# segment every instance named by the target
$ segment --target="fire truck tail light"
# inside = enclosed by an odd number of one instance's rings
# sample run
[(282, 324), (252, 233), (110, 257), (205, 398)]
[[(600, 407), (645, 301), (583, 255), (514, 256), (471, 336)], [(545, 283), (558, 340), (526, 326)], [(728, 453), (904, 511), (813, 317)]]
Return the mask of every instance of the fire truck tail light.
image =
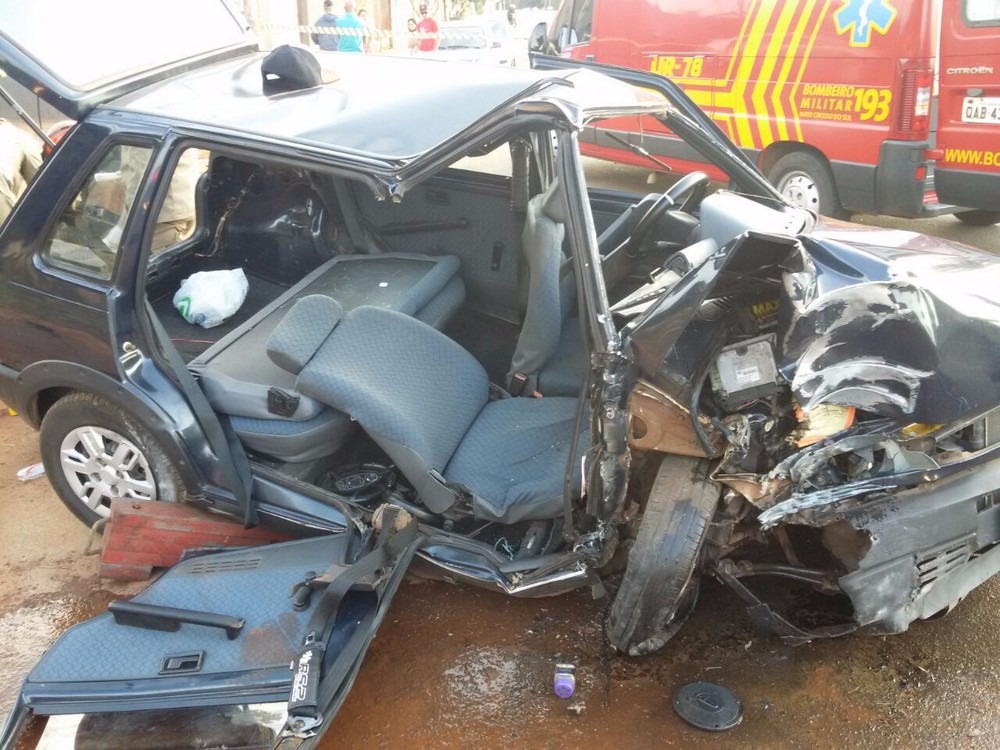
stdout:
[(903, 78), (899, 127), (901, 131), (916, 134), (926, 133), (929, 129), (929, 122), (933, 74), (931, 70), (922, 69), (905, 71)]

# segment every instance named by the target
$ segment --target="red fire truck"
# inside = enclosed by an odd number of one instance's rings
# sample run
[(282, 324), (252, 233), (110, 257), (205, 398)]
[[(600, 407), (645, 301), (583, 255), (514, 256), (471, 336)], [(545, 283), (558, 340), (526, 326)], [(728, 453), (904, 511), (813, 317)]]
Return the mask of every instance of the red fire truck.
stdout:
[[(958, 211), (959, 218), (974, 224), (1000, 222), (1000, 5), (995, 0), (631, 0), (565, 0), (543, 42), (549, 53), (658, 72), (675, 80), (758, 165), (783, 194), (803, 206), (831, 216), (844, 216), (853, 211), (915, 217)], [(621, 146), (622, 137), (668, 163), (677, 172), (712, 169), (696, 161), (669, 132), (621, 123), (621, 129), (585, 132), (586, 154), (649, 167), (649, 160)], [(940, 69), (940, 100), (934, 95)]]

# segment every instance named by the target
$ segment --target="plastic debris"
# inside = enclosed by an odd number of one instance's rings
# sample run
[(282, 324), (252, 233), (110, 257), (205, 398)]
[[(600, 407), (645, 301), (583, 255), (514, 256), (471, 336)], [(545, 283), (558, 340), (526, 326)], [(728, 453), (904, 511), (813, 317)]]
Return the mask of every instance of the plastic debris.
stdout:
[(695, 682), (683, 685), (675, 694), (673, 702), (676, 711), (680, 717), (697, 728), (713, 731), (721, 731), (730, 729), (738, 725), (742, 719), (742, 705), (738, 696), (726, 687), (713, 683)]
[(572, 697), (575, 691), (576, 682), (575, 673), (576, 669), (575, 665), (566, 663), (558, 663), (555, 667), (553, 686), (555, 695), (564, 699), (568, 699)]
[(16, 476), (20, 481), (25, 482), (41, 477), (45, 475), (45, 469), (42, 463), (35, 463), (24, 467), (17, 471)]

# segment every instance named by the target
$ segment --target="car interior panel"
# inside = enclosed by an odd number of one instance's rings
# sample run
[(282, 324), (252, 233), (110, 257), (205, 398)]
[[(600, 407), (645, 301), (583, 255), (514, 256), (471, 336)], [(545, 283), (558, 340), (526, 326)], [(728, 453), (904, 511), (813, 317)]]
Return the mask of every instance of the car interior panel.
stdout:
[[(216, 154), (193, 186), (197, 224), (188, 239), (151, 255), (145, 282), (152, 307), (214, 409), (227, 417), (244, 446), (265, 461), (317, 466), (340, 460), (354, 431), (356, 415), (299, 391), (296, 374), (274, 363), (265, 353), (276, 329), (301, 300), (319, 295), (335, 300), (344, 312), (370, 304), (403, 313), (448, 334), (486, 368), (487, 378), (514, 395), (578, 398), (583, 384), (586, 358), (582, 328), (577, 315), (576, 287), (565, 241), (565, 200), (554, 178), (518, 212), (511, 186), (523, 179), (523, 191), (537, 190), (539, 176), (521, 168), (513, 178), (452, 167), (427, 180), (401, 202), (380, 201), (359, 184), (318, 172), (269, 165)], [(604, 271), (619, 297), (642, 285), (665, 252), (662, 244), (635, 254), (620, 251), (657, 195), (639, 200), (611, 191), (597, 191), (593, 200), (598, 209), (600, 253), (609, 259)], [(219, 326), (207, 329), (188, 324), (173, 307), (173, 295), (182, 279), (196, 271), (242, 267), (248, 280), (248, 295), (238, 312)], [(671, 251), (694, 234), (695, 217), (675, 210), (661, 220), (659, 236), (669, 236)], [(383, 449), (367, 452), (385, 460)]]

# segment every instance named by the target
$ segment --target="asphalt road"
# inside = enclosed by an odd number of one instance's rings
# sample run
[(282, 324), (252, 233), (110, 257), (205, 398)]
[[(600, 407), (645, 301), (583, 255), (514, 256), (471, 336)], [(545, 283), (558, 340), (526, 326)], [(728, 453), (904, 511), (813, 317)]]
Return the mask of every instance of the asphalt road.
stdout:
[[(733, 597), (719, 586), (706, 586), (694, 617), (664, 651), (638, 660), (611, 654), (600, 631), (607, 600), (592, 601), (583, 592), (544, 600), (517, 600), (460, 586), (422, 582), (403, 587), (324, 746), (328, 748), (473, 747), (496, 748), (714, 747), (791, 748), (1000, 748), (1000, 578), (977, 589), (945, 620), (915, 624), (907, 634), (883, 637), (857, 635), (791, 648), (772, 636), (755, 632)], [(23, 483), (14, 478), (16, 470), (38, 460), (36, 436), (19, 419), (0, 415), (0, 611), (0, 714), (9, 709), (23, 674), (64, 627), (102, 610), (110, 599), (135, 592), (136, 586), (111, 585), (97, 577), (97, 559), (81, 555), (89, 534), (61, 505), (43, 478)], [(671, 695), (681, 684), (694, 680), (721, 682), (743, 698), (743, 724), (724, 734), (704, 733), (684, 725), (671, 710)], [(936, 234), (1000, 252), (1000, 227), (970, 228), (949, 217), (917, 222), (860, 216), (861, 222)], [(588, 161), (590, 182), (644, 192), (663, 189), (662, 176), (647, 186), (645, 171)], [(576, 663), (580, 685), (573, 700), (564, 702), (551, 695), (551, 669), (558, 660)]]

